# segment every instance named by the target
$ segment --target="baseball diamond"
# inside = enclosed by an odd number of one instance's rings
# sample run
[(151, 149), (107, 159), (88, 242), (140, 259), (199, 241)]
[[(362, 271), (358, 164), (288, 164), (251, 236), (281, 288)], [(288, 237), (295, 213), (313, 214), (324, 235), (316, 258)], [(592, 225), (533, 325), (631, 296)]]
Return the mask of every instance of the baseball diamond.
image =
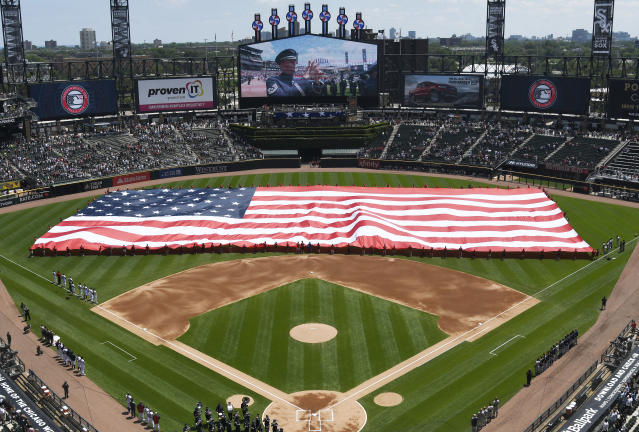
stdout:
[[(613, 289), (635, 249), (639, 209), (631, 205), (582, 199), (578, 195), (547, 190), (582, 239), (593, 246), (615, 234), (627, 239), (627, 250), (591, 260), (543, 258), (525, 259), (484, 256), (480, 258), (375, 255), (312, 253), (246, 251), (242, 253), (194, 253), (106, 255), (28, 257), (28, 248), (51, 226), (74, 213), (103, 190), (0, 209), (0, 277), (15, 304), (29, 304), (35, 328), (45, 324), (87, 360), (87, 378), (113, 397), (112, 416), (119, 416), (127, 391), (162, 414), (162, 430), (181, 429), (198, 400), (211, 407), (230, 398), (251, 397), (251, 412), (276, 418), (285, 431), (359, 431), (396, 430), (463, 431), (474, 411), (496, 396), (502, 401), (501, 415), (512, 419), (510, 401), (519, 399), (526, 368), (549, 346), (575, 328), (583, 335), (597, 321), (601, 296), (611, 297), (610, 307), (632, 308), (634, 291), (623, 301), (615, 300)], [(195, 188), (280, 184), (459, 187), (482, 185), (474, 179), (403, 174), (392, 172), (321, 170), (279, 171), (188, 177), (174, 182), (154, 181), (139, 186)], [(65, 296), (63, 289), (50, 283), (52, 269), (100, 291), (100, 303), (96, 305)], [(326, 341), (300, 340), (290, 333), (301, 324), (312, 338), (320, 324), (333, 329)], [(95, 417), (98, 430), (111, 430), (107, 424)], [(71, 383), (71, 394), (84, 383), (79, 378)], [(574, 361), (566, 366), (571, 370), (589, 361)], [(88, 418), (92, 408), (77, 402)], [(494, 430), (512, 430), (496, 421)], [(140, 430), (132, 422), (120, 430)], [(505, 187), (494, 181), (481, 186)], [(0, 313), (0, 320), (8, 325), (10, 319)], [(55, 357), (55, 352), (46, 349), (46, 356)]]

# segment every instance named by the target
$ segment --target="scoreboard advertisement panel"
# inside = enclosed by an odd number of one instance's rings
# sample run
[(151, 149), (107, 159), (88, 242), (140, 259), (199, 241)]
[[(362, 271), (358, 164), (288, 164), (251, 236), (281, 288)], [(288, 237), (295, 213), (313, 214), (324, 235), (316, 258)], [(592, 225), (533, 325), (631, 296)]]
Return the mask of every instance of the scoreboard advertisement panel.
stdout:
[(117, 94), (115, 80), (96, 80), (94, 81), (77, 81), (35, 84), (29, 84), (29, 96), (34, 99), (38, 106), (32, 109), (40, 120), (49, 120), (115, 114), (118, 112), (117, 101)]
[(215, 108), (215, 89), (213, 77), (189, 77), (166, 79), (137, 80), (137, 109), (139, 113), (172, 111), (199, 110)]
[(516, 111), (529, 111), (572, 114), (587, 114), (590, 100), (590, 80), (586, 78), (575, 78), (559, 77), (503, 75), (501, 81), (501, 109)]
[(241, 107), (253, 107), (268, 103), (302, 103), (345, 102), (348, 97), (356, 96), (360, 105), (373, 105), (377, 103), (378, 86), (377, 45), (375, 44), (311, 35), (305, 35), (239, 46), (240, 96)]
[(608, 106), (608, 113), (610, 118), (620, 118), (639, 119), (639, 80), (633, 80), (609, 79)]
[(422, 106), (445, 107), (468, 108), (483, 108), (483, 77), (475, 75), (432, 75), (408, 74), (404, 76), (404, 105), (409, 106)]

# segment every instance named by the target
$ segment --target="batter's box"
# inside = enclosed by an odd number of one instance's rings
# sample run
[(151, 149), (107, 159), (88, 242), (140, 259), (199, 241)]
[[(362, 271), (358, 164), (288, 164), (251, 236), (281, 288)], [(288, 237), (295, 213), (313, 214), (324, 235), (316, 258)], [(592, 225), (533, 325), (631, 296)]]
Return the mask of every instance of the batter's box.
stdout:
[(333, 422), (334, 420), (334, 415), (333, 410), (329, 408), (330, 409), (324, 409), (319, 411), (319, 421), (322, 422)]
[(311, 418), (311, 412), (312, 411), (308, 410), (297, 409), (296, 412), (296, 422), (306, 421), (309, 422)]

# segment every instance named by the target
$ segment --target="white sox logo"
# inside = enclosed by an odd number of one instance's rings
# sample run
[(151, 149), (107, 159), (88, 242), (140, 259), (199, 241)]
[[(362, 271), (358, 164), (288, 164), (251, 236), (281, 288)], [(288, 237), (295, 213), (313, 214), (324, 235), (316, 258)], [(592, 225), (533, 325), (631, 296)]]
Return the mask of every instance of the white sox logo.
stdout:
[(541, 79), (534, 82), (530, 88), (528, 93), (529, 99), (532, 105), (539, 109), (547, 109), (554, 105), (557, 99), (557, 89), (554, 83), (545, 79)]
[(89, 96), (87, 91), (82, 86), (76, 85), (70, 85), (62, 92), (61, 99), (61, 103), (64, 110), (70, 114), (76, 115), (81, 114), (86, 111), (89, 105)]

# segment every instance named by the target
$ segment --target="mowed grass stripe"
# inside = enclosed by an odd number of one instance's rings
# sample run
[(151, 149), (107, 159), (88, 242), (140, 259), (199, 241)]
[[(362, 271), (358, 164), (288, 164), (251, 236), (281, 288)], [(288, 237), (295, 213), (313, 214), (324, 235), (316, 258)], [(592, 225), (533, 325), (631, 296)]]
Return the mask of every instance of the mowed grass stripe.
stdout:
[[(330, 389), (344, 391), (426, 348), (409, 342), (411, 335), (395, 332), (389, 310), (397, 310), (399, 315), (415, 316), (416, 326), (423, 330), (428, 329), (434, 333), (422, 339), (435, 341), (444, 336), (435, 326), (436, 318), (421, 312), (346, 288), (314, 279), (304, 279), (204, 314), (192, 319), (189, 331), (180, 339), (200, 350), (269, 384), (288, 392), (310, 389)], [(337, 337), (331, 341), (315, 344), (304, 343), (290, 338), (289, 331), (295, 326), (309, 323), (322, 323), (334, 326), (338, 331)], [(207, 327), (219, 315), (228, 315), (232, 310), (227, 331), (216, 344), (202, 342), (200, 327)], [(407, 346), (400, 354), (399, 343)], [(236, 316), (241, 316), (243, 325), (238, 324)], [(264, 351), (270, 353), (265, 356), (259, 354)], [(226, 349), (227, 344), (234, 349)], [(231, 334), (233, 327), (236, 334)]]
[[(325, 344), (320, 352), (320, 360), (321, 364), (331, 366), (320, 368), (321, 373), (322, 388), (330, 389), (339, 388), (339, 375), (338, 350), (337, 339), (333, 339)], [(319, 291), (319, 316), (318, 321), (329, 325), (336, 326), (337, 304), (338, 300), (335, 295), (337, 288), (331, 285), (323, 285), (318, 285)], [(336, 327), (339, 336), (340, 330)]]

